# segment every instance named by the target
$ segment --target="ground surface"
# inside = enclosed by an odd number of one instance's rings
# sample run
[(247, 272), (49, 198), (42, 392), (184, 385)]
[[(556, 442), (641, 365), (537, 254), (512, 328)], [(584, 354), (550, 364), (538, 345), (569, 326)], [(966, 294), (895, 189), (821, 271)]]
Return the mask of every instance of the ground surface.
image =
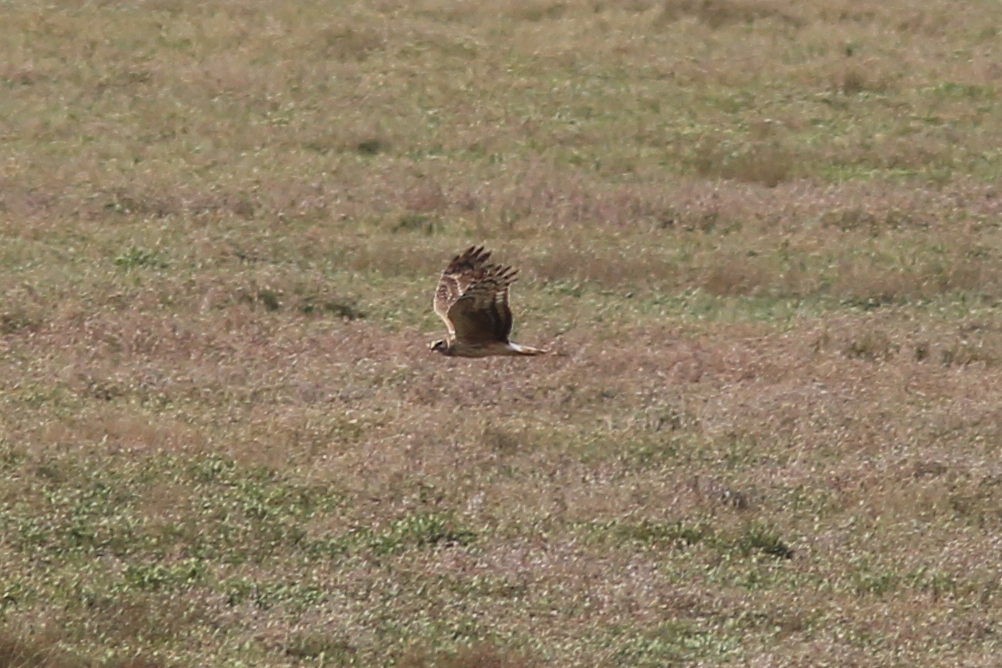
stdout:
[[(685, 665), (992, 666), (1002, 657), (1002, 191), (1002, 5), (993, 1), (705, 0), (410, 2), (63, 2), (50, 7), (16, 0), (0, 7), (0, 665), (25, 666), (644, 666)], [(523, 271), (513, 293), (517, 340), (560, 353), (541, 359), (448, 360), (426, 350), (443, 329), (429, 309), (436, 273), (464, 245), (484, 242)]]

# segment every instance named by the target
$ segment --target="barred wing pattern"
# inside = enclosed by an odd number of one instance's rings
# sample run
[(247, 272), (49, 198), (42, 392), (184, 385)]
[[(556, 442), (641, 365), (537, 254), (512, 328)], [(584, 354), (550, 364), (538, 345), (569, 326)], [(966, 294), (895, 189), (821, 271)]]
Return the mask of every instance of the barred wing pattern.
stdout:
[(463, 357), (484, 357), (494, 355), (543, 355), (545, 350), (512, 342), (509, 338), (512, 330), (512, 315), (509, 305), (510, 287), (518, 272), (511, 267), (488, 262), (491, 254), (482, 246), (472, 246), (453, 258), (442, 273), (435, 294), (433, 304), (435, 311), (447, 326), (448, 340), (434, 342), (430, 348), (444, 355)]
[(435, 312), (445, 322), (451, 338), (455, 336), (455, 330), (449, 318), (449, 310), (474, 282), (486, 275), (487, 261), (490, 255), (490, 251), (485, 251), (483, 247), (470, 247), (460, 254), (454, 257), (441, 275), (436, 291), (433, 304)]
[(517, 272), (511, 268), (497, 265), (487, 265), (484, 270), (484, 275), (471, 284), (449, 309), (448, 318), (454, 328), (455, 338), (460, 341), (468, 343), (478, 343), (492, 341), (507, 342), (512, 328), (512, 316), (508, 302), (510, 286)]

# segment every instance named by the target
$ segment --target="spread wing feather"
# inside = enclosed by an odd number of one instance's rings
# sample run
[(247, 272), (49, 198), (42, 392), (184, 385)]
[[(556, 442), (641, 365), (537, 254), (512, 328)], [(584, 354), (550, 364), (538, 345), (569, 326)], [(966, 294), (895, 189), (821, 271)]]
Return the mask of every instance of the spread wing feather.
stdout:
[(515, 280), (516, 270), (498, 265), (489, 265), (486, 269), (485, 275), (472, 284), (449, 309), (448, 318), (452, 325), (455, 339), (469, 343), (479, 343), (491, 341), (508, 342), (512, 323), (512, 316), (508, 303), (508, 294), (511, 283)]
[(442, 273), (436, 291), (433, 304), (436, 314), (445, 322), (451, 337), (455, 336), (454, 328), (449, 319), (449, 310), (476, 280), (486, 274), (487, 262), (491, 253), (482, 247), (472, 246), (453, 258)]
[(450, 338), (466, 342), (508, 341), (512, 326), (512, 316), (509, 305), (509, 290), (517, 272), (510, 267), (487, 263), (491, 254), (481, 246), (471, 246), (452, 259), (440, 277), (433, 304), (435, 311), (447, 326)]

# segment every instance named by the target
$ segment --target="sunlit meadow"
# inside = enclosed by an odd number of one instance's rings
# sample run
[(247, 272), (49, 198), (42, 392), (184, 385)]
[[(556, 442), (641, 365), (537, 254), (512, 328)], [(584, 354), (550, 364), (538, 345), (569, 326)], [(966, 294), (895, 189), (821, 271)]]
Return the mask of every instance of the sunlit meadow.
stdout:
[[(575, 0), (302, 2), (154, 0), (46, 3), (0, 2), (0, 665), (25, 667), (308, 666), (995, 666), (1002, 655), (1002, 7), (998, 1)], [(447, 360), (426, 348), (444, 329), (429, 308), (437, 274), (454, 253), (475, 242), (522, 271), (512, 293), (517, 340), (553, 350), (541, 359)]]

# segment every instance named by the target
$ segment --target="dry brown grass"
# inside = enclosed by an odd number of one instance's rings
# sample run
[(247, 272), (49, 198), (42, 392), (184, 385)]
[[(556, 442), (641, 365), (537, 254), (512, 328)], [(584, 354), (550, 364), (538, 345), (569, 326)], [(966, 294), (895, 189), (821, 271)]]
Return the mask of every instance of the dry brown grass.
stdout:
[[(1002, 257), (998, 31), (1002, 15), (993, 3), (675, 1), (448, 3), (213, 3), (168, 0), (121, 4), (6, 4), (0, 12), (0, 143), (0, 564), (0, 664), (17, 666), (330, 665), (372, 666), (993, 665), (999, 653), (1002, 401)], [(442, 327), (428, 307), (434, 277), (450, 254), (469, 242), (485, 242), (522, 270), (513, 294), (519, 338), (561, 353), (531, 361), (442, 359), (425, 349)]]

